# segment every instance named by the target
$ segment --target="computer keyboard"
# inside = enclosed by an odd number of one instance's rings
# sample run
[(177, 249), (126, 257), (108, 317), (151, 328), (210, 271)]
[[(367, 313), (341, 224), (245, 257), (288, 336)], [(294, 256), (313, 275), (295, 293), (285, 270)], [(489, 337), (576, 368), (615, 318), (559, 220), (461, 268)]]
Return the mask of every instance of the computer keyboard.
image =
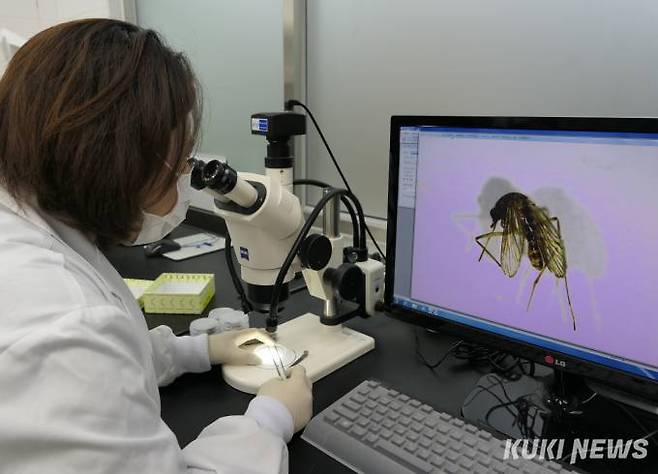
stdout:
[(436, 411), (431, 407), (395, 390), (390, 389), (375, 381), (365, 381), (312, 419), (304, 431), (302, 438), (335, 459), (356, 471), (368, 474), (405, 473), (500, 473), (540, 473), (559, 474), (576, 472), (554, 462), (546, 460), (503, 459), (506, 441), (495, 438), (492, 434), (453, 416)]

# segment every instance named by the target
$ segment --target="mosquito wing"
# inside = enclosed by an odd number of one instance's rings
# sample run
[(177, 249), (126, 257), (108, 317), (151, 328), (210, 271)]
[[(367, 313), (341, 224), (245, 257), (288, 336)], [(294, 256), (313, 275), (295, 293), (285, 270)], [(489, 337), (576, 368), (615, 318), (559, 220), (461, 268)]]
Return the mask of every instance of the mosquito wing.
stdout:
[(510, 278), (514, 277), (519, 268), (521, 260), (525, 252), (526, 240), (523, 232), (522, 223), (522, 215), (518, 206), (510, 205), (507, 209), (506, 214), (502, 223), (503, 231), (503, 235), (501, 245), (501, 255), (500, 255), (502, 271)]
[(559, 229), (558, 221), (549, 217), (547, 211), (533, 204), (529, 208), (535, 224), (535, 233), (538, 249), (541, 254), (546, 267), (558, 278), (565, 277), (567, 269), (566, 254), (564, 244)]

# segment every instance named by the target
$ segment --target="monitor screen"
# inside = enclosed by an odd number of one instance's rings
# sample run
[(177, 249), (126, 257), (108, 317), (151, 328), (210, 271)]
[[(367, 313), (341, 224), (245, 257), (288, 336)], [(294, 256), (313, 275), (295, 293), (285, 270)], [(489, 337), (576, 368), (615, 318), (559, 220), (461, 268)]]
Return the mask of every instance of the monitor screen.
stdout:
[(449, 320), (525, 343), (603, 365), (641, 377), (658, 380), (658, 134), (421, 126), (400, 127), (393, 303), (436, 318)]

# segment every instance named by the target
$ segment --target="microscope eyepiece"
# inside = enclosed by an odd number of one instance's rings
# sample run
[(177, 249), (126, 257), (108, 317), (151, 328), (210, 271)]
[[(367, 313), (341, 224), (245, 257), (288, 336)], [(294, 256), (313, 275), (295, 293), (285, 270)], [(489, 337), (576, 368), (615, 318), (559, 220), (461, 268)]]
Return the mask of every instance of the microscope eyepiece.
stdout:
[(227, 194), (233, 190), (237, 182), (238, 176), (236, 171), (228, 165), (217, 160), (212, 160), (205, 165), (203, 172), (203, 181), (206, 186), (222, 194)]
[(191, 171), (191, 184), (193, 188), (199, 191), (205, 189), (206, 185), (203, 179), (203, 176), (205, 165), (203, 161), (192, 158), (191, 157), (188, 161), (192, 168)]

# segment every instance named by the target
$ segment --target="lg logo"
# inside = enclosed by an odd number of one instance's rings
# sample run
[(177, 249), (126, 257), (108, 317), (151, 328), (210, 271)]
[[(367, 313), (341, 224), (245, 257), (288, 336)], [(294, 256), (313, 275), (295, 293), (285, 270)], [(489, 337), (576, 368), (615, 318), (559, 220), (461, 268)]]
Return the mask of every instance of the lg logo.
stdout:
[(551, 355), (545, 355), (544, 360), (547, 364), (562, 367), (566, 367), (566, 362), (562, 360), (560, 360), (556, 358)]

